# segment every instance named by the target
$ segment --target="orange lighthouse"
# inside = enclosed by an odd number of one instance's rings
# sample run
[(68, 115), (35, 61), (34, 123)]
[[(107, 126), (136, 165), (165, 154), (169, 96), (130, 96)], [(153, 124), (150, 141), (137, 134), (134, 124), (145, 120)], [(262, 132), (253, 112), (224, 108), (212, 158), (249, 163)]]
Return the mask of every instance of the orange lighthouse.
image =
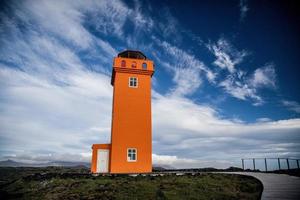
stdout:
[(111, 129), (111, 144), (94, 144), (92, 147), (92, 159), (91, 172), (96, 173), (148, 173), (152, 171), (152, 145), (151, 100), (151, 78), (154, 72), (154, 68), (153, 61), (149, 60), (142, 52), (128, 50), (118, 54), (114, 59), (111, 83), (114, 87), (113, 94), (112, 124)]

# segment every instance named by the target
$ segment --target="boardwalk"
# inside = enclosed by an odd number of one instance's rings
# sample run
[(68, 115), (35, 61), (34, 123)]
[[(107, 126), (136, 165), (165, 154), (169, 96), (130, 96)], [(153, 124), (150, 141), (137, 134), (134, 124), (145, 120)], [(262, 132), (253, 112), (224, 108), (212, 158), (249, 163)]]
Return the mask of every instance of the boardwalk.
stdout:
[(260, 180), (263, 184), (264, 188), (261, 200), (299, 200), (300, 198), (300, 178), (298, 177), (282, 174), (262, 173), (246, 172), (233, 172), (231, 173), (238, 174), (252, 176)]

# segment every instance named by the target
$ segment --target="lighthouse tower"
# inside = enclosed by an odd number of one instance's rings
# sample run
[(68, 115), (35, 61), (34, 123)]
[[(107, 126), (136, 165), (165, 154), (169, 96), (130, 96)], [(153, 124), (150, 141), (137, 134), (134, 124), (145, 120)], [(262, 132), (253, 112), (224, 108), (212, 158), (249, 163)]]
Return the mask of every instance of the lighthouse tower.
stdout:
[(128, 50), (118, 54), (114, 59), (111, 83), (114, 88), (113, 93), (112, 125), (111, 130), (111, 144), (93, 144), (93, 151), (91, 171), (94, 173), (147, 173), (152, 171), (152, 146), (151, 113), (151, 78), (154, 72), (153, 61), (149, 60), (142, 52)]

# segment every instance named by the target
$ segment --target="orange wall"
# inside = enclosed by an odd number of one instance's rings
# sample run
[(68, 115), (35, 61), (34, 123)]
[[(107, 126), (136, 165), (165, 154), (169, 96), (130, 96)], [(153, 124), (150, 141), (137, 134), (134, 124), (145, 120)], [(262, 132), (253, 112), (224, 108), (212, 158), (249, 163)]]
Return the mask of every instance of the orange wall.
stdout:
[[(114, 90), (112, 124), (111, 149), (110, 172), (113, 173), (143, 173), (152, 171), (152, 141), (151, 118), (151, 77), (153, 73), (153, 63), (149, 60), (142, 60), (123, 58), (115, 58), (114, 63), (114, 77), (112, 81), (114, 86)], [(127, 162), (127, 148), (137, 148), (137, 162)], [(138, 77), (138, 88), (129, 88), (129, 77)], [(126, 60), (128, 70), (120, 69), (120, 60)], [(131, 69), (130, 63), (134, 61), (138, 64), (136, 69)], [(147, 70), (142, 70), (141, 66), (143, 62), (147, 62), (148, 68)]]
[[(109, 144), (93, 144), (92, 149), (92, 155), (91, 170), (92, 173), (96, 173), (97, 165), (97, 159), (98, 153), (98, 149), (106, 149), (111, 150), (111, 145)], [(111, 155), (111, 154), (112, 153), (108, 154)], [(110, 166), (109, 167), (110, 169)]]

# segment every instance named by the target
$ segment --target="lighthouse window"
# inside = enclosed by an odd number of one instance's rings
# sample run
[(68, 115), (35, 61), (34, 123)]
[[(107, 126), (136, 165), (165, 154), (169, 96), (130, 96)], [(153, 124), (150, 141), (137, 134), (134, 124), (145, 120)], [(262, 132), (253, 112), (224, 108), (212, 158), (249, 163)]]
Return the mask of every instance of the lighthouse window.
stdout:
[(136, 62), (132, 62), (132, 68), (136, 68), (137, 65)]
[(135, 148), (128, 148), (127, 151), (127, 160), (128, 162), (132, 162), (137, 161), (137, 149)]
[(123, 59), (121, 62), (121, 67), (126, 67), (126, 63)]
[(130, 77), (129, 80), (129, 87), (132, 87), (137, 88), (138, 86), (138, 79), (135, 77)]
[(145, 63), (143, 63), (142, 66), (143, 69), (147, 69), (147, 64)]

